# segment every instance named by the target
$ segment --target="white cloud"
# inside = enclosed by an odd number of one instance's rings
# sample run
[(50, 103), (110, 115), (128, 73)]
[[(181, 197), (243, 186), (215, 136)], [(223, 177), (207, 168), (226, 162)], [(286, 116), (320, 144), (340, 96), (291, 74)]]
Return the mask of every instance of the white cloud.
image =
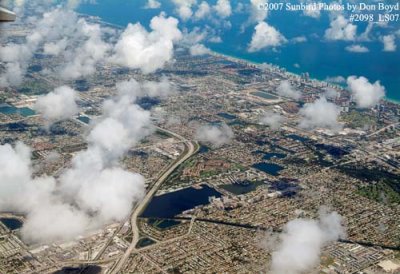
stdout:
[(197, 44), (190, 47), (190, 54), (193, 56), (199, 56), (209, 54), (211, 53), (210, 49), (209, 49), (202, 44)]
[(197, 11), (195, 12), (194, 17), (194, 18), (198, 20), (203, 19), (209, 15), (210, 15), (211, 11), (211, 7), (209, 5), (206, 1), (202, 1), (199, 6)]
[(360, 34), (357, 40), (360, 41), (371, 41), (370, 35), (374, 27), (374, 26), (378, 26), (383, 22), (368, 22), (368, 24), (363, 33)]
[(328, 40), (337, 40), (354, 41), (356, 38), (357, 30), (357, 26), (350, 23), (343, 15), (338, 15), (330, 24), (330, 28), (328, 28), (325, 32), (325, 38)]
[(292, 99), (297, 100), (301, 98), (301, 92), (293, 87), (288, 80), (282, 80), (277, 88), (277, 91), (278, 95), (291, 98)]
[(355, 101), (359, 107), (364, 108), (370, 108), (378, 104), (380, 100), (384, 98), (385, 94), (385, 88), (381, 85), (379, 81), (377, 81), (373, 84), (369, 82), (368, 78), (362, 77), (351, 76), (347, 78), (347, 82), (349, 89), (352, 94)]
[(324, 88), (325, 91), (324, 94), (326, 98), (335, 99), (339, 95), (338, 91), (333, 88), (329, 87)]
[[(55, 193), (56, 185), (54, 178), (48, 177), (44, 177), (32, 179), (31, 157), (31, 151), (27, 146), (21, 143), (17, 143), (14, 149), (10, 144), (0, 145), (0, 185), (2, 190), (0, 194), (0, 211), (12, 211), (27, 214), (21, 233), (24, 240), (30, 242), (45, 242), (63, 239), (70, 239), (84, 232), (87, 225), (87, 217), (80, 212), (75, 210), (67, 203), (62, 202)], [(47, 223), (46, 227), (42, 227), (43, 223)]]
[(264, 4), (268, 3), (268, 1), (262, 0), (250, 0), (251, 7), (249, 23), (258, 23), (263, 21), (267, 18), (268, 14), (268, 9), (264, 8)]
[(283, 116), (277, 113), (271, 112), (265, 112), (261, 118), (260, 121), (261, 124), (269, 126), (270, 128), (275, 130), (280, 128), (285, 119)]
[[(24, 240), (29, 243), (47, 243), (66, 240), (71, 240), (84, 234), (90, 226), (90, 219), (82, 211), (78, 210), (70, 205), (62, 203), (56, 200), (44, 200), (33, 207), (28, 213), (21, 231), (22, 236)], [(43, 226), (44, 222), (48, 225)]]
[[(248, 6), (250, 16), (249, 17), (241, 26), (240, 30), (243, 32), (247, 27), (254, 24), (255, 23), (259, 23), (264, 21), (268, 16), (268, 10), (265, 6), (268, 2), (269, 1), (261, 0), (250, 0), (250, 4), (246, 6)], [(243, 11), (245, 6), (241, 3), (239, 3), (236, 8), (235, 12), (239, 13)]]
[(309, 7), (313, 7), (309, 5), (308, 8), (303, 11), (304, 15), (309, 17), (317, 19), (320, 18), (321, 12), (322, 11), (318, 8), (311, 8)]
[(19, 188), (28, 187), (30, 180), (31, 171), (30, 168), (30, 149), (21, 143), (17, 143), (14, 149), (10, 144), (0, 145), (0, 183), (2, 191), (0, 193), (0, 211), (4, 211), (8, 208), (19, 211), (24, 207), (22, 203), (14, 203), (21, 200), (14, 201), (18, 194)]
[[(96, 0), (68, 0), (67, 3), (67, 7), (71, 9), (74, 9), (78, 7), (81, 3), (96, 4)], [(47, 0), (45, 0), (50, 3), (52, 2)]]
[(11, 43), (0, 47), (0, 61), (5, 63), (6, 70), (0, 77), (0, 86), (4, 87), (11, 86), (18, 86), (23, 80), (24, 75), (31, 59), (40, 46), (50, 41), (57, 41), (62, 37), (72, 35), (74, 28), (70, 27), (76, 25), (77, 15), (73, 12), (57, 8), (49, 12), (45, 12), (41, 18), (35, 22), (35, 27), (31, 33), (26, 37), (26, 41), (21, 44), (15, 44)]
[(96, 66), (99, 62), (104, 61), (112, 47), (112, 46), (102, 40), (102, 30), (99, 24), (89, 24), (83, 19), (79, 19), (77, 23), (79, 27), (78, 31), (82, 40), (84, 40), (83, 44), (65, 54), (66, 61), (68, 60), (62, 68), (60, 73), (62, 78), (67, 79), (76, 79), (93, 74), (96, 70)]
[(201, 29), (198, 27), (194, 27), (190, 32), (186, 29), (183, 30), (183, 38), (181, 42), (182, 44), (187, 45), (194, 45), (199, 43), (203, 41), (207, 38), (208, 34), (208, 31), (203, 29)]
[(161, 3), (159, 1), (155, 0), (148, 0), (147, 4), (146, 4), (145, 8), (150, 9), (157, 9), (161, 7)]
[[(171, 17), (166, 18), (163, 13), (153, 18), (150, 25), (152, 31), (148, 32), (141, 24), (129, 25), (121, 35), (117, 43), (113, 45), (115, 32), (98, 24), (89, 23), (74, 12), (63, 8), (57, 8), (49, 12), (44, 13), (42, 18), (35, 23), (35, 27), (31, 34), (27, 36), (25, 44), (10, 44), (0, 47), (0, 59), (4, 64), (5, 70), (0, 76), (0, 86), (5, 87), (18, 85), (22, 83), (24, 75), (33, 55), (43, 47), (43, 54), (56, 55), (63, 59), (62, 65), (53, 69), (64, 79), (68, 80), (77, 79), (95, 73), (98, 63), (109, 62), (135, 69), (140, 69), (145, 73), (153, 72), (161, 67), (173, 58), (174, 43), (181, 39), (182, 34), (178, 28), (178, 20)], [(106, 35), (111, 35), (112, 39), (105, 41)]]
[(294, 43), (302, 43), (307, 42), (307, 38), (304, 36), (298, 36), (293, 38), (290, 40)]
[(204, 125), (197, 128), (196, 133), (196, 139), (202, 142), (211, 143), (214, 147), (219, 147), (230, 142), (234, 136), (234, 134), (232, 130), (229, 126), (225, 124), (220, 124), (222, 125)]
[(196, 0), (172, 0), (176, 7), (175, 11), (183, 21), (186, 21), (191, 18), (193, 14), (192, 7), (196, 4)]
[(360, 45), (356, 44), (354, 45), (348, 46), (345, 48), (346, 50), (347, 51), (355, 53), (365, 53), (369, 52), (369, 49), (367, 47)]
[(16, 63), (12, 62), (13, 63), (7, 63), (5, 66), (5, 71), (4, 73), (0, 75), (0, 87), (17, 86), (21, 84), (23, 80), (23, 77), (25, 73), (25, 67), (21, 67), (20, 63)]
[(329, 213), (321, 211), (319, 220), (297, 219), (291, 221), (285, 225), (283, 232), (279, 235), (280, 243), (277, 250), (272, 253), (271, 273), (276, 274), (294, 274), (309, 273), (318, 265), (320, 258), (322, 248), (331, 242), (335, 241), (346, 235), (342, 223), (342, 217), (335, 212)]
[(135, 25), (129, 24), (121, 36), (114, 48), (114, 54), (110, 59), (117, 64), (125, 66), (132, 69), (140, 69), (145, 73), (151, 73), (163, 67), (165, 63), (171, 60), (173, 56), (174, 43), (182, 38), (182, 34), (178, 28), (178, 20), (171, 17), (166, 18), (162, 13), (161, 15), (153, 18), (150, 24), (151, 32), (149, 32), (143, 27), (139, 23)]
[(88, 231), (114, 221), (123, 221), (129, 214), (133, 204), (139, 201), (145, 193), (145, 181), (141, 175), (126, 171), (119, 167), (119, 161), (129, 148), (135, 145), (144, 137), (153, 132), (154, 128), (151, 124), (150, 112), (144, 110), (135, 103), (138, 97), (166, 94), (169, 86), (164, 79), (161, 83), (146, 82), (141, 84), (131, 80), (117, 86), (118, 95), (104, 102), (103, 109), (103, 116), (92, 124), (93, 128), (87, 138), (89, 148), (74, 155), (70, 167), (63, 171), (58, 179), (51, 177), (32, 178), (31, 155), (30, 149), (22, 143), (17, 143), (14, 149), (11, 145), (0, 145), (0, 211), (11, 211), (24, 213), (26, 217), (21, 233), (24, 240), (30, 243), (46, 243), (62, 240), (70, 240), (84, 234)]
[(68, 44), (68, 40), (65, 38), (55, 42), (49, 42), (44, 45), (44, 53), (48, 55), (54, 55), (56, 56), (63, 52), (66, 48)]
[(116, 151), (118, 156), (130, 146), (128, 130), (124, 126), (118, 119), (108, 117), (98, 123), (91, 131), (88, 137), (88, 141), (93, 144), (95, 144), (100, 148), (105, 151)]
[[(98, 220), (101, 224), (113, 221), (121, 221), (128, 216), (131, 210), (133, 202), (137, 202), (143, 197), (145, 192), (144, 183), (144, 179), (141, 175), (129, 172), (117, 167), (113, 167), (100, 170), (93, 170), (89, 173), (85, 173), (89, 177), (80, 178), (80, 185), (75, 197), (80, 208), (85, 210), (87, 212), (96, 212)], [(62, 183), (70, 183), (67, 181), (62, 181)]]
[(78, 113), (78, 107), (76, 103), (77, 97), (76, 91), (67, 86), (62, 86), (49, 93), (46, 95), (38, 97), (37, 101), (34, 108), (37, 112), (41, 113), (44, 119), (50, 124), (58, 121), (65, 120), (71, 118)]
[(223, 18), (227, 18), (227, 17), (231, 16), (232, 12), (232, 8), (230, 2), (230, 0), (218, 0), (215, 6), (213, 7), (218, 15)]
[(255, 32), (253, 34), (251, 42), (248, 49), (249, 52), (255, 52), (265, 48), (272, 47), (277, 47), (286, 42), (287, 41), (285, 37), (277, 30), (273, 27), (269, 25), (265, 22), (259, 22), (255, 28)]
[(211, 37), (210, 37), (208, 41), (211, 43), (222, 43), (222, 38), (219, 36), (213, 36)]
[(382, 37), (382, 40), (384, 47), (383, 51), (389, 52), (393, 52), (396, 51), (397, 46), (396, 45), (395, 38), (396, 40), (395, 35), (391, 34), (393, 35), (386, 35)]
[(118, 91), (119, 97), (126, 97), (133, 101), (134, 101), (138, 98), (147, 97), (154, 97), (165, 98), (169, 95), (175, 92), (175, 88), (166, 77), (162, 77), (159, 82), (150, 81), (146, 81), (139, 83), (133, 79), (128, 80), (117, 83), (116, 87)]
[(321, 98), (312, 103), (308, 103), (304, 105), (302, 109), (300, 109), (300, 114), (302, 118), (299, 124), (300, 127), (309, 129), (320, 128), (325, 128), (329, 129), (336, 130), (340, 129), (341, 127), (337, 120), (340, 113), (340, 108), (335, 104), (327, 101), (325, 97), (321, 97)]
[(342, 76), (334, 76), (330, 77), (327, 77), (325, 80), (326, 82), (339, 84), (341, 83), (345, 83), (346, 81), (346, 79)]

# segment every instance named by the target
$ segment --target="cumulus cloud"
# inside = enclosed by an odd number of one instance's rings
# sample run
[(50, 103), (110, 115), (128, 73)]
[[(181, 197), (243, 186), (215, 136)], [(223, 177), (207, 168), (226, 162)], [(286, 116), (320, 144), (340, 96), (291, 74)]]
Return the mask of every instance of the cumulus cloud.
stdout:
[(301, 92), (293, 87), (288, 80), (282, 80), (277, 88), (277, 91), (278, 95), (290, 98), (296, 100), (300, 99), (301, 97)]
[(199, 27), (194, 27), (190, 32), (186, 29), (184, 29), (183, 33), (183, 37), (181, 41), (182, 44), (185, 45), (194, 45), (199, 43), (205, 40), (209, 34), (209, 32), (208, 31), (204, 29), (200, 29)]
[(206, 18), (211, 12), (211, 8), (209, 4), (205, 1), (202, 1), (199, 6), (197, 10), (194, 15), (194, 18), (198, 20)]
[[(96, 4), (96, 0), (68, 0), (67, 3), (67, 7), (71, 9), (73, 9), (77, 8), (80, 4), (84, 3), (91, 4)], [(49, 0), (46, 1), (51, 3), (51, 1), (47, 1)]]
[(196, 139), (202, 142), (211, 143), (214, 147), (219, 147), (230, 142), (234, 136), (234, 134), (232, 130), (229, 126), (225, 124), (220, 124), (222, 125), (204, 125), (197, 128), (196, 133)]
[(88, 148), (78, 153), (72, 158), (71, 166), (62, 172), (58, 179), (51, 177), (32, 178), (31, 155), (30, 149), (22, 143), (17, 143), (14, 148), (8, 144), (0, 146), (0, 211), (12, 211), (24, 213), (26, 217), (21, 233), (24, 240), (36, 243), (44, 243), (62, 240), (69, 240), (85, 233), (89, 230), (111, 222), (123, 220), (129, 215), (132, 205), (143, 197), (145, 190), (145, 184), (144, 179), (141, 175), (123, 170), (119, 165), (119, 161), (131, 146), (135, 145), (143, 138), (154, 131), (151, 121), (150, 112), (144, 110), (136, 104), (136, 99), (145, 96), (161, 96), (171, 89), (165, 80), (159, 83), (146, 82), (139, 84), (134, 79), (117, 85), (117, 95), (105, 101), (103, 105), (103, 115), (92, 124), (92, 128), (87, 137)]
[(342, 15), (338, 15), (330, 24), (330, 28), (328, 28), (325, 32), (325, 38), (328, 40), (335, 40), (354, 41), (356, 38), (357, 30), (357, 26), (353, 24), (352, 24)]
[[(241, 26), (241, 30), (242, 32), (249, 26), (256, 23), (259, 23), (265, 20), (268, 16), (268, 10), (269, 9), (265, 8), (265, 4), (269, 1), (261, 0), (250, 0), (250, 4), (248, 6), (250, 16), (249, 17)], [(239, 13), (243, 10), (245, 6), (241, 3), (240, 2), (237, 6), (235, 11)]]
[(209, 54), (211, 53), (211, 50), (206, 47), (202, 44), (197, 44), (190, 47), (190, 54), (193, 56), (199, 56)]
[(230, 0), (218, 0), (215, 6), (213, 7), (216, 12), (219, 16), (223, 18), (227, 18), (227, 17), (231, 16), (232, 12), (232, 8), (230, 2)]
[(63, 52), (66, 48), (68, 44), (68, 40), (65, 38), (61, 39), (61, 40), (53, 42), (49, 42), (44, 45), (44, 53), (48, 55), (52, 55), (56, 56)]
[(255, 52), (265, 48), (273, 47), (277, 47), (286, 42), (287, 41), (285, 37), (277, 30), (276, 29), (265, 22), (261, 22), (256, 25), (255, 30), (253, 34), (251, 42), (248, 49), (249, 52)]
[(41, 113), (44, 119), (50, 124), (58, 121), (65, 120), (71, 118), (78, 113), (78, 107), (76, 103), (77, 97), (76, 91), (67, 86), (62, 86), (49, 93), (46, 95), (38, 97), (37, 101), (34, 108), (37, 112)]
[(21, 229), (21, 234), (24, 241), (31, 243), (47, 243), (73, 239), (78, 235), (85, 233), (90, 226), (90, 221), (86, 215), (69, 204), (62, 203), (54, 197), (50, 196), (33, 207), (28, 212), (23, 226)]
[(293, 38), (292, 37), (291, 42), (296, 43), (302, 43), (307, 42), (307, 38), (304, 36), (298, 36)]
[(320, 128), (325, 128), (335, 130), (339, 130), (340, 126), (337, 120), (340, 113), (340, 108), (335, 104), (327, 101), (325, 97), (321, 97), (321, 98), (312, 103), (308, 103), (304, 105), (304, 107), (300, 110), (300, 114), (302, 118), (299, 125), (300, 127), (309, 129)]
[(395, 38), (396, 40), (395, 35), (386, 35), (382, 37), (382, 40), (384, 47), (383, 51), (389, 52), (393, 52), (396, 51), (397, 45), (396, 47)]
[(279, 236), (280, 242), (276, 251), (272, 252), (271, 272), (274, 274), (293, 274), (310, 273), (314, 267), (318, 265), (320, 258), (322, 248), (328, 244), (345, 236), (345, 231), (342, 225), (342, 217), (336, 212), (329, 213), (321, 210), (319, 220), (301, 219), (295, 219), (286, 224), (282, 232)]
[(16, 86), (22, 83), (24, 74), (26, 70), (25, 66), (23, 67), (18, 63), (7, 63), (5, 66), (5, 70), (3, 74), (0, 75), (0, 87)]
[(14, 200), (17, 196), (19, 192), (19, 188), (25, 188), (29, 187), (31, 170), (30, 169), (30, 152), (29, 148), (21, 143), (17, 143), (14, 149), (10, 144), (0, 145), (0, 182), (2, 190), (0, 193), (0, 211), (4, 211), (8, 208), (15, 210), (20, 210), (25, 207), (23, 203), (19, 203), (20, 199)]
[(171, 17), (166, 18), (162, 13), (160, 16), (156, 16), (151, 20), (150, 27), (152, 31), (148, 32), (143, 26), (138, 23), (134, 25), (129, 24), (121, 36), (114, 48), (114, 54), (110, 59), (117, 64), (125, 66), (132, 69), (140, 69), (145, 73), (151, 73), (163, 67), (165, 63), (171, 60), (173, 56), (174, 43), (182, 38), (182, 34), (178, 28), (178, 20)]
[(89, 24), (83, 19), (79, 19), (77, 22), (78, 29), (81, 39), (78, 40), (84, 40), (83, 44), (78, 47), (74, 50), (68, 51), (65, 55), (65, 59), (68, 60), (61, 70), (60, 74), (65, 79), (76, 79), (93, 74), (96, 69), (96, 65), (100, 62), (104, 61), (107, 56), (107, 52), (111, 50), (111, 46), (107, 43), (103, 41), (102, 36), (103, 32), (99, 24)]
[[(53, 69), (62, 79), (71, 80), (81, 78), (93, 74), (99, 63), (109, 62), (135, 69), (140, 69), (145, 73), (153, 72), (161, 67), (173, 58), (173, 51), (174, 43), (181, 39), (181, 33), (177, 26), (179, 20), (169, 17), (167, 18), (162, 14), (153, 18), (150, 25), (151, 30), (149, 33), (141, 24), (129, 25), (121, 35), (116, 44), (114, 45), (115, 32), (98, 24), (90, 23), (83, 18), (79, 18), (75, 12), (62, 7), (59, 7), (43, 14), (42, 18), (35, 23), (31, 34), (26, 37), (26, 41), (21, 44), (10, 43), (0, 47), (0, 59), (5, 69), (0, 76), (0, 87), (19, 86), (22, 81), (33, 55), (42, 49), (44, 54), (57, 56), (62, 59), (61, 65)], [(113, 38), (106, 41), (105, 36), (110, 36)]]
[(208, 41), (211, 43), (222, 43), (222, 38), (219, 36), (213, 36), (211, 37), (210, 37)]
[(356, 53), (365, 53), (369, 52), (369, 49), (367, 47), (360, 45), (356, 44), (356, 45), (347, 46), (345, 49), (347, 50), (345, 51)]
[(355, 102), (357, 103), (358, 107), (365, 108), (370, 108), (378, 104), (381, 99), (385, 97), (385, 87), (381, 85), (379, 81), (375, 81), (372, 85), (367, 78), (363, 77), (349, 76), (347, 80), (348, 87), (353, 96)]
[(265, 112), (261, 118), (260, 121), (261, 124), (269, 126), (270, 128), (275, 130), (280, 128), (285, 119), (283, 116), (277, 113), (268, 111), (270, 112)]
[[(56, 186), (55, 179), (50, 177), (32, 178), (31, 153), (30, 148), (21, 143), (17, 143), (14, 148), (8, 144), (0, 146), (0, 183), (2, 190), (0, 197), (0, 211), (12, 211), (26, 214), (26, 220), (21, 230), (22, 238), (28, 242), (47, 241), (54, 241), (62, 239), (71, 239), (72, 234), (76, 236), (84, 232), (88, 224), (88, 218), (68, 204), (63, 201), (55, 194)], [(43, 223), (47, 226), (43, 229)]]
[(175, 92), (175, 86), (171, 84), (167, 77), (162, 77), (159, 82), (149, 81), (145, 81), (140, 83), (133, 79), (128, 80), (117, 83), (116, 87), (118, 91), (119, 96), (121, 97), (125, 96), (130, 98), (132, 100), (136, 100), (137, 98), (148, 97), (154, 97), (165, 98), (172, 93)]
[(157, 9), (161, 7), (161, 3), (159, 1), (155, 0), (148, 0), (146, 5), (145, 8), (150, 9)]
[[(45, 43), (51, 41), (57, 41), (62, 37), (70, 35), (73, 30), (70, 25), (76, 25), (77, 16), (74, 12), (57, 8), (49, 12), (45, 12), (42, 17), (35, 23), (35, 27), (31, 33), (26, 37), (26, 41), (21, 44), (17, 44), (11, 43), (0, 47), (0, 61), (4, 62), (6, 69), (4, 73), (0, 75), (0, 86), (5, 87), (12, 86), (16, 86), (22, 83), (27, 67), (35, 52)], [(52, 48), (49, 44), (47, 47), (47, 51), (56, 51), (54, 44)]]
[(344, 83), (346, 82), (346, 78), (345, 78), (342, 76), (334, 76), (330, 77), (327, 77), (325, 80), (326, 82), (338, 84)]
[(172, 0), (173, 4), (176, 6), (175, 11), (183, 21), (186, 21), (191, 18), (193, 14), (192, 7), (196, 4), (196, 0)]
[(338, 94), (339, 95), (338, 91), (333, 88), (329, 87), (324, 88), (325, 92), (324, 93), (325, 97), (331, 99), (337, 98)]
[(264, 21), (267, 18), (268, 14), (268, 9), (262, 7), (268, 2), (264, 0), (250, 0), (251, 7), (249, 23), (256, 23)]
[(320, 18), (321, 12), (322, 11), (318, 8), (308, 8), (303, 11), (303, 13), (304, 15), (312, 18), (316, 18), (316, 19)]

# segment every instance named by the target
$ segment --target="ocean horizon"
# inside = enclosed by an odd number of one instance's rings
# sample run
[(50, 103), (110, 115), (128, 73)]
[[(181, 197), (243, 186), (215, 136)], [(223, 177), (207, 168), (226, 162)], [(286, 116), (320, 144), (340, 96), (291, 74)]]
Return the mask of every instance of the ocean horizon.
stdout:
[[(390, 52), (383, 52), (381, 41), (367, 41), (363, 42), (370, 52), (364, 53), (347, 52), (345, 48), (354, 44), (346, 41), (327, 41), (323, 38), (325, 30), (329, 25), (329, 15), (322, 13), (319, 19), (312, 18), (299, 14), (295, 16), (288, 16), (288, 12), (271, 12), (266, 21), (280, 31), (287, 38), (287, 42), (279, 48), (262, 50), (258, 52), (249, 52), (247, 49), (254, 31), (254, 24), (243, 27), (248, 19), (248, 13), (234, 13), (229, 19), (232, 25), (228, 28), (221, 25), (221, 30), (218, 34), (222, 41), (221, 43), (205, 42), (204, 44), (213, 51), (220, 54), (259, 64), (266, 63), (281, 67), (294, 74), (309, 73), (311, 78), (323, 81), (338, 76), (345, 78), (353, 75), (367, 77), (371, 82), (380, 81), (386, 90), (386, 99), (395, 102), (400, 102), (400, 51)], [(81, 4), (77, 12), (98, 17), (103, 21), (123, 27), (131, 23), (140, 23), (147, 28), (152, 17), (159, 15), (162, 10), (169, 16), (179, 17), (174, 13), (174, 8), (170, 1), (160, 1), (162, 5), (161, 9), (145, 9), (146, 0), (131, 1), (121, 0), (98, 0), (96, 4)], [(189, 21), (183, 23), (181, 19), (179, 25), (181, 29), (192, 30), (197, 27), (207, 27), (211, 22), (195, 22)], [(367, 23), (357, 24), (359, 36), (366, 31)], [(304, 37), (306, 41), (300, 42), (293, 42), (299, 37)], [(235, 0), (231, 2), (234, 9), (239, 1)], [(345, 88), (345, 83), (338, 83)]]

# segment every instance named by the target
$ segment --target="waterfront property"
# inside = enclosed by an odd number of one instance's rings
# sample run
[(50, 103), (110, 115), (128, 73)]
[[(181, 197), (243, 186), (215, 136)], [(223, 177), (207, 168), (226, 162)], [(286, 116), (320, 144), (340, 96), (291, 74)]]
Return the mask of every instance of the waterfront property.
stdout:
[(209, 197), (221, 197), (222, 195), (214, 189), (206, 185), (201, 185), (201, 189), (196, 189), (192, 187), (165, 194), (159, 196), (155, 196), (147, 207), (142, 214), (141, 217), (152, 218), (171, 218), (182, 213), (187, 210), (192, 209), (200, 205), (205, 205), (209, 203)]

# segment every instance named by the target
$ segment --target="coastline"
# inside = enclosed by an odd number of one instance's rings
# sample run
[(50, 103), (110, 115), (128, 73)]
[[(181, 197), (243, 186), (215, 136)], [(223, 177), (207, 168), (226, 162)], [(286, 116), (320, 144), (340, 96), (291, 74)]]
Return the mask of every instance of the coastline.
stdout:
[[(225, 58), (231, 59), (237, 62), (241, 62), (253, 65), (259, 67), (263, 65), (266, 65), (272, 68), (275, 68), (283, 70), (288, 74), (299, 77), (301, 76), (299, 74), (291, 71), (286, 67), (270, 63), (263, 62), (259, 62), (245, 58), (231, 55), (223, 53), (210, 49), (211, 54)], [(126, 27), (124, 26), (105, 21), (100, 16), (93, 15), (77, 12), (81, 16), (86, 16), (91, 18), (95, 18), (100, 23), (108, 26), (112, 28), (115, 28), (121, 31)], [(342, 89), (346, 90), (348, 89), (344, 86), (328, 82), (323, 79), (314, 78), (310, 78), (310, 80), (319, 82), (324, 83), (333, 84), (342, 88)], [(386, 94), (383, 100), (391, 103), (400, 105), (400, 100), (387, 97)], [(307, 73), (305, 70), (303, 73)]]
[[(292, 75), (299, 76), (301, 76), (298, 74), (290, 71), (285, 67), (284, 67), (277, 65), (268, 63), (264, 63), (258, 62), (244, 58), (239, 57), (230, 55), (212, 50), (213, 49), (210, 49), (212, 54), (218, 56), (234, 60), (238, 62), (248, 63), (249, 64), (254, 65), (258, 67), (262, 65), (266, 65), (272, 67), (278, 68), (286, 71), (284, 72), (290, 74)], [(385, 96), (383, 100), (391, 103), (400, 105), (400, 100), (391, 98)], [(333, 84), (322, 79), (313, 78), (310, 78), (310, 80), (324, 83)], [(334, 84), (335, 85), (340, 87), (345, 90), (347, 90), (348, 89), (344, 86), (338, 85), (339, 84)]]

